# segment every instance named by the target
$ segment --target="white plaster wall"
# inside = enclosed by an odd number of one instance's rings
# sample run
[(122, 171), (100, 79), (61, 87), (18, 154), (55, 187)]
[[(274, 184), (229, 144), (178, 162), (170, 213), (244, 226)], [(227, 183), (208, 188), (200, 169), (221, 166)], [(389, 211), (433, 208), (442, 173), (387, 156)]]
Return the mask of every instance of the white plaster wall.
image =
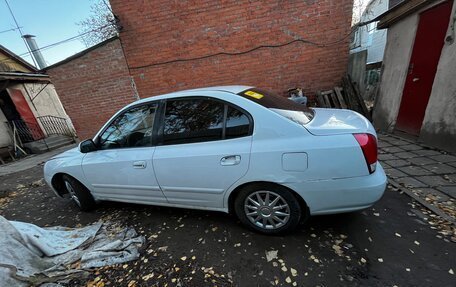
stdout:
[[(29, 105), (36, 117), (49, 115), (66, 118), (67, 116), (60, 101), (53, 85), (49, 84), (38, 94), (39, 90), (45, 86), (45, 84), (18, 84), (10, 87), (12, 88), (21, 90)], [(30, 98), (33, 98), (33, 105), (31, 100)]]
[[(48, 84), (45, 88), (45, 84), (37, 83), (32, 84), (30, 83), (23, 84), (18, 84), (10, 86), (10, 88), (17, 89), (21, 90), (29, 106), (36, 118), (43, 116), (54, 116), (58, 117), (65, 118), (70, 127), (74, 129), (70, 118), (66, 113), (55, 89), (53, 84)], [(44, 89), (40, 93), (39, 91), (44, 87)], [(31, 99), (31, 98), (33, 99), (33, 104)]]
[(418, 14), (414, 14), (409, 16), (390, 27), (388, 31), (387, 40), (383, 62), (383, 68), (381, 77), (380, 90), (375, 102), (373, 115), (374, 126), (378, 129), (391, 131), (394, 127), (402, 98), (402, 94), (406, 78), (417, 27), (419, 19)]
[[(446, 42), (443, 47), (437, 69), (429, 101), (427, 107), (420, 134), (420, 139), (428, 144), (452, 151), (456, 151), (456, 40), (452, 43)], [(455, 15), (456, 5), (453, 5), (453, 10), (452, 15)], [(451, 30), (446, 35), (452, 35)]]
[(1, 109), (0, 110), (0, 147), (5, 147), (9, 145), (12, 145), (11, 139), (8, 132), (8, 129), (5, 123), (7, 120), (3, 113)]

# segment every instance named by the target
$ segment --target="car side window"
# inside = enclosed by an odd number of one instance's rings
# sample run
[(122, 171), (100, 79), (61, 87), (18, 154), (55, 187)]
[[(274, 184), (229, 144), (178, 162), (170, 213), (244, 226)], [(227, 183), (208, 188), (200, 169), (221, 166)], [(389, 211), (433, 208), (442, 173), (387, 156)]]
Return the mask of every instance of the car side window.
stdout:
[(207, 99), (197, 99), (168, 100), (166, 104), (163, 135), (163, 144), (167, 145), (172, 144), (192, 143), (208, 141), (221, 140), (222, 138), (224, 114), (224, 104), (220, 102)]
[(246, 114), (239, 110), (233, 107), (228, 106), (227, 112), (226, 125), (225, 138), (228, 139), (241, 137), (248, 136), (250, 132), (250, 122), (249, 118)]
[(121, 114), (115, 119), (111, 123), (101, 135), (99, 139), (99, 148), (102, 149), (127, 148), (136, 147), (144, 147), (152, 145), (152, 135), (156, 112), (157, 108), (157, 104), (149, 104), (147, 105), (134, 107)]

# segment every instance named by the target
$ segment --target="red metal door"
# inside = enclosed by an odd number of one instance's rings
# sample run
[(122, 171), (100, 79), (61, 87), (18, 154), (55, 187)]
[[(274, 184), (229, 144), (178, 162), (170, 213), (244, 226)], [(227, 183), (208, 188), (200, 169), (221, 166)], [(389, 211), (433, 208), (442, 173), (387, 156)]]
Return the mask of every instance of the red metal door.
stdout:
[(396, 125), (395, 129), (414, 135), (419, 135), (424, 116), (431, 92), (434, 79), (449, 22), (453, 1), (447, 1), (421, 13), (409, 66)]
[(13, 89), (7, 88), (8, 92), (17, 110), (20, 115), (22, 120), (24, 121), (30, 132), (30, 133), (34, 140), (42, 139), (44, 135), (41, 128), (28, 104), (21, 91), (17, 89)]

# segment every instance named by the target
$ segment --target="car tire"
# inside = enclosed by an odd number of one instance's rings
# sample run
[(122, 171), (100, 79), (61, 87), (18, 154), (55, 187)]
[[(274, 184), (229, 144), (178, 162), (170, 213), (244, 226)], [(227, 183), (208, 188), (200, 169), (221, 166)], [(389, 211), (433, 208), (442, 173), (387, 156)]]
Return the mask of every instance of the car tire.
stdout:
[(237, 216), (242, 223), (253, 230), (265, 234), (279, 234), (288, 233), (298, 226), (301, 220), (303, 212), (296, 196), (289, 190), (285, 187), (273, 184), (254, 184), (242, 188), (235, 198), (234, 205), (234, 209)]
[(64, 188), (65, 188), (73, 202), (75, 202), (81, 211), (88, 211), (93, 210), (96, 204), (95, 201), (90, 192), (84, 185), (77, 180), (72, 177), (67, 175), (63, 175), (62, 179)]

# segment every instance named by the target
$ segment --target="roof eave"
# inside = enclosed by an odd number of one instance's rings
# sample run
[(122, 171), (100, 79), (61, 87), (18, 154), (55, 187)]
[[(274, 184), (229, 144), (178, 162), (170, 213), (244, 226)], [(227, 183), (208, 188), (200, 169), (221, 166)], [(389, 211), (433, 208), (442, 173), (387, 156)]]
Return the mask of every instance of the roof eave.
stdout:
[(1, 45), (0, 46), (0, 50), (15, 60), (20, 64), (33, 72), (37, 72), (38, 70), (37, 68), (30, 64), (20, 57), (9, 50), (5, 47)]
[(83, 56), (89, 52), (94, 50), (108, 43), (117, 39), (119, 39), (119, 36), (114, 36), (97, 44), (84, 50), (73, 55), (58, 62), (48, 66), (38, 71), (44, 73), (48, 70), (52, 69), (56, 67), (69, 62), (73, 60)]
[(33, 82), (40, 81), (49, 82), (50, 80), (49, 76), (44, 74), (21, 73), (8, 72), (0, 72), (0, 81), (10, 80), (11, 81), (22, 81), (26, 82), (35, 81)]
[(393, 24), (413, 13), (420, 9), (437, 1), (442, 1), (440, 0), (411, 0), (407, 1), (403, 1), (390, 9), (384, 13), (375, 18), (374, 21), (379, 21), (377, 25), (377, 29), (384, 29), (389, 27)]

